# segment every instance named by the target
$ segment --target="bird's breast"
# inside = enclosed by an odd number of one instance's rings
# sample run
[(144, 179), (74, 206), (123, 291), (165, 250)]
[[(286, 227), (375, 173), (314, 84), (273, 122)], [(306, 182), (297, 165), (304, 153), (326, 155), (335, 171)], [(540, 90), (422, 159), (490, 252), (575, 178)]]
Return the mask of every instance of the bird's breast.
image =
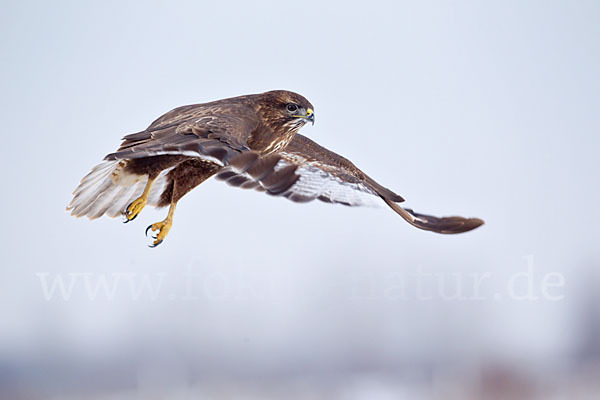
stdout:
[(277, 152), (285, 148), (293, 139), (296, 133), (296, 130), (291, 130), (282, 132), (278, 132), (267, 130), (254, 132), (247, 141), (250, 148), (251, 149), (265, 155)]

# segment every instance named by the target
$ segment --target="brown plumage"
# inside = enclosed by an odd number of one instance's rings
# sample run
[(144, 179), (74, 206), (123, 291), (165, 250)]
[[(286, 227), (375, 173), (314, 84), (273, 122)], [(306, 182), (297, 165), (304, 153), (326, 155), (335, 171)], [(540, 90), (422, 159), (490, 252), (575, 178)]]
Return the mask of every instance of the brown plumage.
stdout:
[(383, 201), (414, 227), (440, 233), (457, 233), (469, 231), (483, 224), (482, 220), (475, 218), (451, 217), (440, 218), (416, 213), (397, 204), (404, 201), (402, 197), (379, 184), (346, 159), (326, 149), (296, 132), (307, 122), (314, 122), (313, 105), (301, 95), (286, 91), (272, 91), (261, 94), (243, 96), (202, 104), (179, 107), (163, 115), (143, 131), (125, 136), (117, 151), (106, 156), (105, 162), (95, 167), (82, 181), (75, 191), (73, 200), (67, 208), (75, 216), (86, 216), (93, 219), (105, 214), (113, 217), (124, 214), (127, 222), (134, 219), (147, 203), (158, 207), (171, 205), (167, 219), (147, 228), (158, 231), (154, 245), (160, 244), (170, 229), (175, 206), (181, 197), (211, 176), (235, 186), (254, 189), (299, 202), (317, 200), (354, 206), (371, 204), (375, 200)]

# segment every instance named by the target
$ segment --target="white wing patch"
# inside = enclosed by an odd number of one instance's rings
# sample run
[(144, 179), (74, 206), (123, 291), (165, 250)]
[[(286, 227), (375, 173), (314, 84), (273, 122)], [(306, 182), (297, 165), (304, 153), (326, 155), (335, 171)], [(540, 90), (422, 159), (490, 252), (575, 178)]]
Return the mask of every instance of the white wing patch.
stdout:
[[(371, 206), (373, 207), (381, 205), (381, 201), (378, 195), (364, 185), (357, 181), (356, 183), (345, 181), (324, 169), (316, 162), (303, 162), (296, 172), (300, 177), (296, 183), (286, 191), (283, 195), (295, 201), (304, 202), (312, 201), (316, 199), (327, 202), (344, 204), (351, 206)], [(277, 170), (291, 164), (281, 159), (276, 168)], [(340, 174), (344, 174), (344, 171), (339, 171)]]
[[(285, 153), (285, 158), (278, 161), (273, 168), (275, 173), (293, 165), (298, 166), (294, 173), (299, 177), (289, 188), (282, 192), (273, 193), (282, 196), (296, 202), (307, 202), (315, 200), (352, 206), (379, 206), (383, 204), (379, 195), (355, 177), (351, 175), (346, 171), (333, 165), (323, 165), (316, 161), (308, 161), (303, 157), (296, 154)], [(233, 186), (249, 189), (271, 192), (263, 179), (252, 175), (247, 168), (239, 169), (234, 166), (230, 165), (222, 169), (216, 176), (217, 180), (222, 180)], [(264, 175), (258, 174), (264, 177), (272, 186), (271, 174)]]
[(155, 150), (144, 150), (144, 157), (149, 156), (172, 155), (180, 155), (178, 156), (184, 155), (190, 157), (199, 158), (203, 160), (213, 162), (220, 166), (224, 166), (223, 161), (215, 157), (199, 153), (200, 152), (190, 150), (186, 151), (181, 151), (173, 150), (175, 151)]

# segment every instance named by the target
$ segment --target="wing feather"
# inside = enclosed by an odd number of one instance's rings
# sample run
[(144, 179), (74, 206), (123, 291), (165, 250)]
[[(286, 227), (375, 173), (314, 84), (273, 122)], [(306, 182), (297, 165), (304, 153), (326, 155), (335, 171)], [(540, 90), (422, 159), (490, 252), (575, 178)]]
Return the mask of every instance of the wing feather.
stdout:
[(263, 190), (270, 194), (282, 196), (296, 202), (308, 202), (314, 200), (351, 206), (368, 206), (381, 204), (381, 200), (412, 225), (421, 229), (447, 234), (466, 232), (482, 225), (483, 221), (477, 218), (467, 218), (455, 216), (442, 218), (416, 213), (409, 209), (402, 208), (397, 204), (404, 201), (401, 196), (382, 186), (359, 169), (347, 159), (328, 150), (300, 134), (296, 134), (294, 138), (285, 149), (267, 158), (262, 158), (255, 154), (243, 153), (233, 158), (228, 165), (217, 173), (216, 178), (224, 181), (233, 186)]
[(146, 130), (125, 136), (121, 145), (116, 152), (110, 154), (105, 157), (106, 161), (139, 158), (160, 155), (171, 154), (185, 155), (202, 158), (215, 162), (221, 165), (226, 165), (230, 159), (243, 151), (249, 150), (247, 142), (254, 130), (259, 126), (260, 122), (247, 95), (240, 97), (209, 103), (179, 107), (167, 113), (152, 123)]

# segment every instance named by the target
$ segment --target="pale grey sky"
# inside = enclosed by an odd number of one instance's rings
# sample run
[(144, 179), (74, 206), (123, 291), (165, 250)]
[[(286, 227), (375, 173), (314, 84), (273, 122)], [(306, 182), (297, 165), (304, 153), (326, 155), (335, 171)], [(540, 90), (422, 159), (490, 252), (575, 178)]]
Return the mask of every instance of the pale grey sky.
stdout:
[[(540, 363), (576, 352), (580, 333), (571, 318), (581, 309), (583, 287), (600, 265), (598, 242), (599, 203), (600, 7), (596, 1), (334, 2), (18, 2), (4, 2), (0, 22), (0, 112), (3, 124), (4, 185), (2, 231), (0, 360), (6, 365), (52, 364), (64, 359), (118, 364), (123, 353), (134, 370), (154, 357), (167, 360), (186, 374), (192, 366), (211, 372), (337, 371), (354, 366), (385, 370), (416, 360), (435, 363), (441, 359), (494, 358)], [(173, 107), (273, 89), (290, 89), (305, 95), (315, 106), (316, 125), (303, 128), (302, 133), (349, 158), (378, 181), (401, 194), (415, 210), (431, 214), (477, 216), (486, 220), (486, 225), (472, 233), (450, 237), (414, 230), (388, 209), (355, 209), (318, 203), (302, 205), (209, 181), (185, 197), (178, 207), (172, 231), (163, 245), (151, 251), (143, 234), (146, 225), (161, 220), (167, 211), (145, 210), (134, 223), (123, 225), (117, 220), (76, 220), (63, 210), (80, 178), (118, 146), (122, 135), (142, 130), (154, 119)], [(144, 294), (137, 301), (118, 289), (114, 300), (89, 300), (82, 284), (76, 286), (71, 299), (45, 301), (39, 273), (68, 278), (68, 273), (92, 273), (93, 278), (121, 273), (167, 274), (157, 301)], [(483, 301), (418, 300), (412, 292), (400, 299), (392, 294), (403, 276), (410, 293), (419, 272), (443, 274), (451, 286), (453, 274), (491, 274), (482, 287)], [(532, 254), (537, 292), (546, 273), (559, 272), (564, 278), (563, 301), (516, 301), (506, 298), (507, 281), (526, 268)], [(198, 299), (186, 302), (182, 273), (194, 272)]]

